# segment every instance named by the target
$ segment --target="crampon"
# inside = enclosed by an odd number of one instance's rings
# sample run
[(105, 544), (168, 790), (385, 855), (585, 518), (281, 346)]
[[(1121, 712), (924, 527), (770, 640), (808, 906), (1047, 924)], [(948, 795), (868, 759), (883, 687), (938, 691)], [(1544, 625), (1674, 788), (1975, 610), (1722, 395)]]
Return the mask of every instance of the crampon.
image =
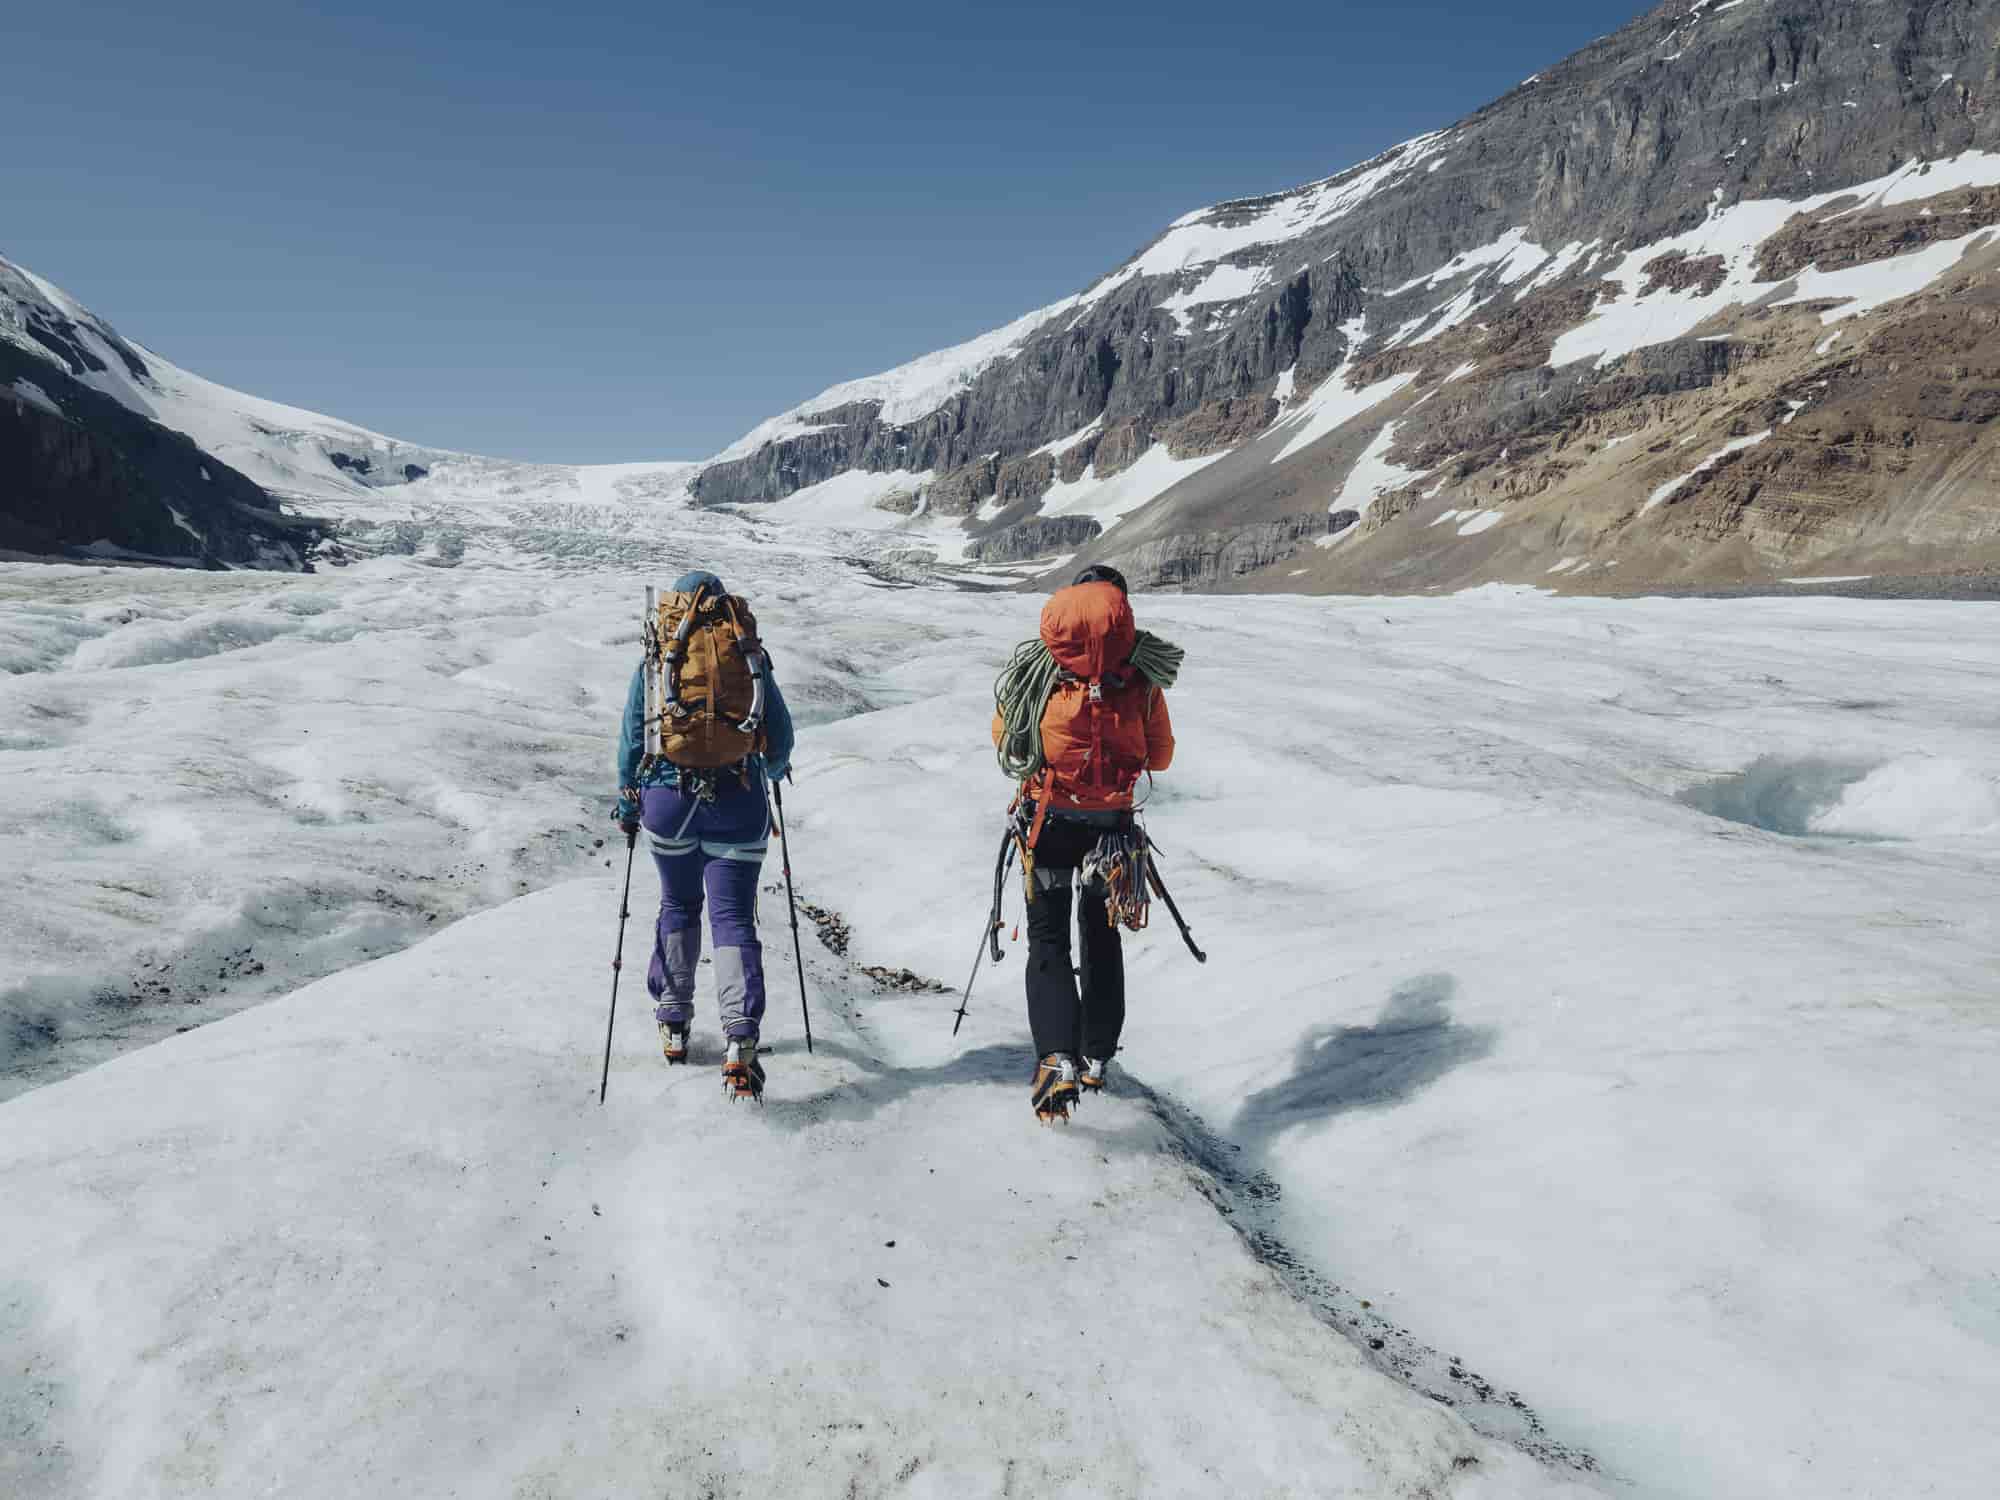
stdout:
[(1074, 1060), (1060, 1053), (1043, 1058), (1038, 1065), (1033, 1080), (1033, 1108), (1039, 1122), (1046, 1125), (1059, 1120), (1067, 1124), (1079, 1097), (1078, 1074)]
[(765, 1071), (759, 1058), (757, 1042), (732, 1040), (729, 1044), (722, 1072), (724, 1093), (733, 1101), (754, 1100), (762, 1104), (765, 1082)]

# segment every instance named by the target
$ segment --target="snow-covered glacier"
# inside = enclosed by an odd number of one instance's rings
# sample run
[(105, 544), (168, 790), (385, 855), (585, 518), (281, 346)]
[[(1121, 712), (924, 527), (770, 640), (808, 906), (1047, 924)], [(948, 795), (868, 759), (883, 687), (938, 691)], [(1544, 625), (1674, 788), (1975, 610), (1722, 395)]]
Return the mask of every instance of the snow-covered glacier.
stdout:
[[(1989, 733), (1993, 606), (1829, 599), (1590, 601), (1499, 589), (1430, 600), (1141, 598), (1143, 621), (1190, 650), (1174, 703), (1183, 752), (1147, 810), (1172, 885), (1213, 959), (1198, 969), (1164, 926), (1130, 945), (1134, 1000), (1122, 1085), (1067, 1132), (1032, 1125), (1018, 952), (982, 976), (956, 1042), (950, 995), (870, 971), (958, 985), (982, 924), (1003, 785), (985, 736), (992, 678), (1040, 601), (898, 582), (855, 537), (605, 496), (594, 506), (500, 498), (451, 510), (464, 558), (388, 554), (313, 577), (0, 566), (0, 857), (11, 872), (0, 945), (9, 1091), (0, 1109), (0, 1406), (9, 1494), (452, 1492), (1116, 1493), (1980, 1496), (2000, 1451), (1985, 1412), (1999, 1375), (1991, 885), (2000, 856), (2000, 758)], [(640, 992), (625, 987), (607, 1106), (595, 1100), (623, 853), (606, 822), (612, 718), (636, 649), (640, 589), (697, 562), (751, 596), (805, 730), (789, 804), (800, 894), (852, 933), (844, 956), (805, 935), (818, 1052), (804, 1053), (775, 865), (764, 907), (775, 980), (769, 1109), (731, 1111), (703, 1067), (667, 1074)], [(646, 871), (626, 963), (644, 941)]]

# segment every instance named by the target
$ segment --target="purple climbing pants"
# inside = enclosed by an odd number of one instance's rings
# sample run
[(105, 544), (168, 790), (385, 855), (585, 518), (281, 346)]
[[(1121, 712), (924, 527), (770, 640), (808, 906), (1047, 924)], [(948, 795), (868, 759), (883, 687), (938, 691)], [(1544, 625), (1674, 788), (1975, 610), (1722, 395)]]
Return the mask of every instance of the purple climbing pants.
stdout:
[(713, 801), (703, 802), (675, 788), (647, 788), (642, 793), (642, 822), (661, 879), (662, 899), (648, 981), (659, 1023), (686, 1026), (693, 1021), (696, 972), (701, 952), (701, 922), (705, 901), (713, 937), (718, 1000), (724, 1034), (731, 1039), (757, 1039), (766, 1005), (761, 945), (756, 928), (759, 877), (770, 834), (763, 775), (755, 771), (749, 788), (724, 777)]

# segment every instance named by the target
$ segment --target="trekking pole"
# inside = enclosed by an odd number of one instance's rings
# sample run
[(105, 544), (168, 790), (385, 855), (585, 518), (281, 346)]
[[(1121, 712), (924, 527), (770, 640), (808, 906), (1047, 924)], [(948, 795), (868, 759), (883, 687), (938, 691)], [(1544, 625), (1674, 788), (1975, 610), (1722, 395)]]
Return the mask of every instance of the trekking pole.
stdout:
[(1153, 888), (1166, 904), (1178, 927), (1184, 942), (1191, 953), (1199, 963), (1206, 964), (1208, 956), (1197, 944), (1188, 926), (1158, 870), (1157, 865), (1149, 858), (1147, 864)]
[(637, 830), (628, 832), (628, 863), (624, 881), (616, 950), (612, 967), (614, 972), (603, 1067), (600, 1085), (600, 1107), (604, 1103), (608, 1086), (608, 1073), (615, 1027), (616, 1001), (619, 980), (622, 969), (622, 950), (629, 910), (629, 895), (636, 849)]
[(992, 961), (998, 963), (1004, 958), (998, 935), (1003, 926), (1002, 911), (1005, 879), (1016, 847), (1012, 822), (1002, 836), (1002, 843), (996, 862), (992, 907), (974, 961), (954, 1024), (953, 1037), (957, 1036), (966, 1014), (972, 989), (979, 971), (981, 959), (990, 945)]
[(789, 826), (784, 814), (781, 782), (773, 781), (771, 785), (776, 799), (776, 813), (779, 829), (783, 870), (785, 875), (791, 927), (795, 950), (795, 960), (800, 980), (802, 1014), (809, 1054), (813, 1053), (813, 1042), (811, 1030), (796, 901), (789, 857)]

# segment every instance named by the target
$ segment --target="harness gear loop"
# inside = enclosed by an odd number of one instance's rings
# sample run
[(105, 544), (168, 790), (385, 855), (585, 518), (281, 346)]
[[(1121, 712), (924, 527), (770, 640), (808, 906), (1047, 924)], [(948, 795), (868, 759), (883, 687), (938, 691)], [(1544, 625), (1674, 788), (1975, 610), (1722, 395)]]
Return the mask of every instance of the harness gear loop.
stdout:
[(1150, 885), (1153, 878), (1149, 841), (1144, 828), (1136, 825), (1106, 832), (1078, 868), (1079, 883), (1100, 882), (1104, 888), (1107, 924), (1136, 932), (1146, 930), (1150, 917)]

